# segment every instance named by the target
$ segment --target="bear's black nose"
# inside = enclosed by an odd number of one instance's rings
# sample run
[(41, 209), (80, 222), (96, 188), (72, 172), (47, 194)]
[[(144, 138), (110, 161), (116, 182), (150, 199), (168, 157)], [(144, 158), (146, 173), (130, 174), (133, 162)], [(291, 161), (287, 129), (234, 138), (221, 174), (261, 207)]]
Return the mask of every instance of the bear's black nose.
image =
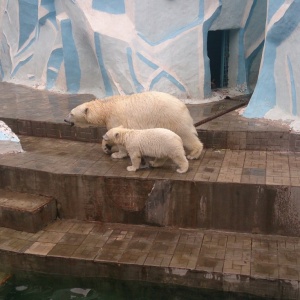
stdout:
[(64, 122), (68, 123), (69, 125), (74, 126), (74, 122), (72, 122), (66, 119), (64, 119)]

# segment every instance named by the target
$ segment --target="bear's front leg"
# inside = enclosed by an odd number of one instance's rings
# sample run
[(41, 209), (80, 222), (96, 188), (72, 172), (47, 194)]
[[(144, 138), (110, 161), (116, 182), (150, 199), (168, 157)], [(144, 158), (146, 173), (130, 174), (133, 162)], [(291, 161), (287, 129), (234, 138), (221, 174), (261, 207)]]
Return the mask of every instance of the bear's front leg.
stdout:
[(137, 171), (135, 170), (139, 169), (141, 161), (141, 157), (140, 153), (136, 154), (131, 154), (129, 153), (130, 158), (132, 163), (132, 166), (128, 166), (127, 169), (129, 171)]
[(114, 158), (120, 159), (128, 156), (128, 154), (126, 148), (120, 145), (118, 145), (119, 151), (112, 154), (111, 157)]

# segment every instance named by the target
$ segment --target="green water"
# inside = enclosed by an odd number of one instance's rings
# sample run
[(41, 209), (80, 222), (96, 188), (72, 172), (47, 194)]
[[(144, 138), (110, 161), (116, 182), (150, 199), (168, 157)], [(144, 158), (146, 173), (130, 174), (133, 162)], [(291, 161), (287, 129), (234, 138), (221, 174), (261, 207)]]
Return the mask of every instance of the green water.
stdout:
[(240, 299), (247, 300), (258, 300), (263, 298), (253, 297), (246, 295), (229, 293), (225, 293), (208, 290), (203, 290), (167, 285), (159, 285), (155, 284), (94, 278), (85, 279), (81, 278), (60, 277), (29, 274), (15, 275), (0, 287), (0, 300), (7, 300), (70, 300), (82, 299), (91, 300), (151, 300), (184, 300), (221, 299), (236, 300)]

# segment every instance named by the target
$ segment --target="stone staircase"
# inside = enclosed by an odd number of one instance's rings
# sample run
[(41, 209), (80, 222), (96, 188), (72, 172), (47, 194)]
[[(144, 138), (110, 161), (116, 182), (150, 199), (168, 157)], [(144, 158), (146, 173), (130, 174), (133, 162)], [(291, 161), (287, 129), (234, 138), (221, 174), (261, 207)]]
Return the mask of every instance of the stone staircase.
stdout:
[[(0, 257), (8, 257), (6, 268), (18, 266), (9, 255), (14, 252), (27, 261), (21, 267), (39, 271), (36, 260), (31, 263), (32, 255), (37, 254), (39, 264), (51, 265), (48, 255), (59, 241), (53, 236), (46, 240), (40, 240), (39, 236), (45, 233), (54, 219), (64, 220), (55, 224), (57, 233), (65, 229), (59, 227), (71, 220), (80, 224), (77, 229), (92, 224), (119, 226), (117, 232), (124, 226), (132, 233), (141, 226), (157, 232), (170, 229), (173, 235), (188, 229), (192, 240), (194, 232), (205, 230), (217, 230), (221, 240), (228, 240), (228, 234), (241, 237), (248, 234), (251, 241), (255, 241), (255, 235), (259, 234), (259, 240), (270, 246), (275, 239), (277, 255), (280, 243), (297, 245), (300, 234), (300, 211), (299, 204), (300, 170), (299, 134), (289, 130), (288, 126), (262, 120), (247, 120), (231, 109), (241, 106), (240, 100), (227, 104), (226, 100), (217, 104), (207, 104), (203, 107), (188, 105), (195, 122), (202, 123), (196, 128), (205, 148), (199, 160), (190, 162), (189, 172), (180, 175), (175, 172), (176, 166), (170, 163), (159, 169), (146, 168), (133, 173), (126, 171), (130, 159), (114, 160), (102, 152), (99, 142), (106, 129), (100, 128), (79, 129), (62, 124), (63, 117), (74, 106), (88, 100), (89, 96), (61, 97), (39, 91), (42, 95), (31, 96), (31, 101), (43, 96), (43, 104), (30, 119), (28, 109), (23, 116), (20, 108), (17, 117), (13, 116), (14, 104), (10, 98), (4, 99), (6, 109), (0, 112), (0, 119), (4, 121), (18, 134), (25, 152), (0, 156), (0, 223), (4, 236), (2, 245), (0, 227)], [(270, 265), (264, 265), (266, 271), (257, 272), (262, 263), (253, 262), (253, 273), (247, 258), (247, 275), (221, 264), (217, 269), (207, 265), (217, 263), (216, 257), (205, 260), (206, 267), (186, 267), (179, 263), (162, 265), (153, 259), (155, 270), (150, 265), (151, 281), (157, 272), (163, 277), (161, 266), (168, 268), (170, 282), (196, 287), (197, 275), (208, 283), (202, 287), (230, 290), (232, 279), (238, 291), (246, 290), (250, 294), (255, 281), (261, 283), (259, 296), (263, 294), (270, 279), (275, 280), (276, 286), (269, 295), (294, 295), (290, 299), (297, 299), (300, 271), (286, 272), (280, 276), (281, 261)], [(92, 263), (93, 275), (107, 263), (111, 263), (108, 274), (116, 274), (113, 270), (115, 263), (140, 274), (132, 279), (141, 280), (142, 264), (130, 262), (136, 271), (132, 270), (118, 258), (110, 259), (109, 254), (105, 260), (97, 259), (97, 266)], [(10, 247), (8, 228), (16, 231), (18, 248)], [(60, 250), (52, 254), (64, 262), (66, 248), (59, 244)], [(252, 252), (255, 242), (245, 245), (239, 244), (232, 247)], [(210, 255), (218, 255), (226, 245), (212, 242), (216, 252), (212, 251)], [(19, 236), (21, 231), (38, 234), (30, 237), (30, 243)], [(46, 116), (46, 110), (51, 111), (53, 115), (43, 122), (39, 116)], [(272, 255), (274, 249), (268, 246), (258, 250), (269, 251), (267, 255)], [(95, 256), (87, 258), (94, 262), (99, 249), (94, 247)], [(64, 272), (59, 263), (55, 262), (57, 272)], [(1, 89), (6, 91), (12, 88), (7, 85)], [(277, 274), (271, 276), (269, 266)], [(253, 284), (246, 287), (244, 280)], [(176, 242), (173, 250), (177, 249), (180, 245)], [(189, 275), (179, 280), (183, 273)], [(195, 248), (201, 253), (200, 244)], [(198, 256), (192, 253), (192, 261)], [(223, 279), (220, 287), (218, 277)], [(71, 241), (68, 247), (74, 249)], [(239, 270), (243, 267), (237, 262)], [(293, 246), (294, 252), (299, 248)], [(284, 279), (284, 285), (279, 284)]]
[(3, 227), (11, 228), (16, 230), (34, 233), (42, 229), (47, 225), (55, 220), (57, 216), (55, 200), (53, 198), (30, 194), (0, 189), (0, 226)]

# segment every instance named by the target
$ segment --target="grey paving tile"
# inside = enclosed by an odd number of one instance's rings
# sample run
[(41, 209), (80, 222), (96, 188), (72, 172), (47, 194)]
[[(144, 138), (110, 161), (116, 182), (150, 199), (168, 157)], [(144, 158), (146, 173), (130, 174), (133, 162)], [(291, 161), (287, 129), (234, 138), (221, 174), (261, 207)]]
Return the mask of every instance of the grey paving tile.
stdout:
[(3, 250), (20, 253), (22, 253), (27, 250), (27, 248), (31, 246), (33, 242), (26, 240), (14, 238), (4, 238), (0, 239), (0, 249)]
[(83, 260), (94, 260), (94, 259), (98, 253), (101, 248), (97, 246), (84, 244), (82, 245), (81, 245), (75, 250), (71, 256), (73, 258), (75, 258)]
[(87, 234), (91, 232), (95, 225), (94, 223), (80, 222), (75, 222), (72, 227), (68, 230), (68, 233), (83, 234)]
[(47, 255), (50, 256), (57, 257), (61, 257), (70, 258), (76, 250), (78, 247), (78, 245), (62, 244), (56, 244), (48, 253)]
[(279, 277), (279, 272), (278, 265), (276, 264), (272, 264), (261, 262), (251, 262), (251, 276), (255, 278), (272, 279), (278, 279)]
[(173, 256), (172, 254), (165, 253), (153, 251), (151, 251), (148, 255), (144, 263), (144, 265), (154, 266), (163, 267), (167, 267), (169, 266)]
[(38, 242), (51, 243), (56, 243), (60, 241), (63, 237), (66, 234), (62, 232), (58, 232), (46, 231), (42, 233), (38, 239)]
[(125, 251), (124, 251), (119, 260), (119, 263), (132, 264), (136, 265), (140, 265), (142, 266), (144, 264), (147, 257), (149, 253), (148, 252), (140, 251), (133, 249), (129, 249)]
[(34, 242), (25, 252), (26, 254), (30, 254), (42, 256), (46, 256), (54, 247), (56, 245), (55, 243), (41, 242)]
[(60, 244), (69, 245), (73, 245), (77, 246), (81, 245), (86, 238), (86, 236), (85, 234), (69, 233), (65, 233), (62, 237), (57, 243)]

